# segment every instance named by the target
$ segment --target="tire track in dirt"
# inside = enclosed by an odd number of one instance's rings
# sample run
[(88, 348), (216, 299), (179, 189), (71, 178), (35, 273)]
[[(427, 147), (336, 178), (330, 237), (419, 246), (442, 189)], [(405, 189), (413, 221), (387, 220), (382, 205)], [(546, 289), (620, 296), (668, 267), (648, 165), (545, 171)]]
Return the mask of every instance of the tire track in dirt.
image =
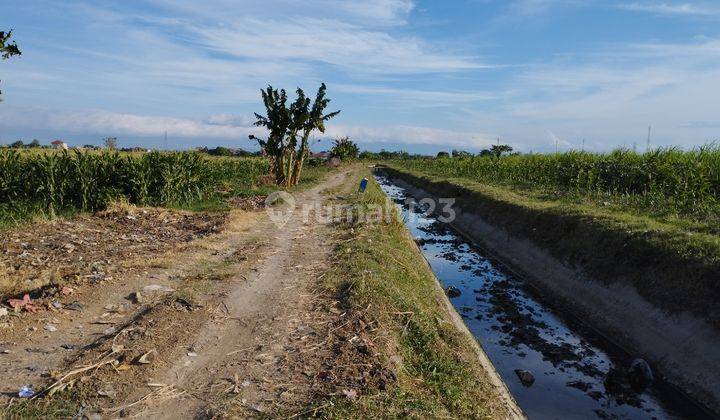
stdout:
[[(136, 408), (131, 415), (158, 418), (191, 418), (211, 416), (218, 410), (246, 410), (250, 413), (266, 412), (267, 406), (280, 402), (264, 386), (277, 371), (274, 361), (283, 356), (288, 336), (308, 328), (303, 321), (304, 313), (312, 300), (312, 274), (326, 266), (331, 249), (324, 227), (313, 220), (304, 224), (298, 207), (286, 225), (279, 228), (268, 220), (257, 231), (258, 235), (271, 239), (264, 257), (246, 277), (241, 273), (236, 274), (243, 278), (231, 280), (237, 286), (228, 292), (210, 319), (195, 333), (184, 355), (170, 362), (166, 371), (147, 379), (153, 382), (170, 385), (183, 394), (176, 398), (171, 398)], [(346, 174), (337, 174), (323, 184), (296, 196), (298, 206), (322, 200), (322, 190), (340, 185)], [(130, 395), (123, 404), (129, 405), (147, 396), (149, 391), (145, 388)], [(307, 397), (310, 389), (293, 389), (285, 396), (291, 399), (293, 395)]]

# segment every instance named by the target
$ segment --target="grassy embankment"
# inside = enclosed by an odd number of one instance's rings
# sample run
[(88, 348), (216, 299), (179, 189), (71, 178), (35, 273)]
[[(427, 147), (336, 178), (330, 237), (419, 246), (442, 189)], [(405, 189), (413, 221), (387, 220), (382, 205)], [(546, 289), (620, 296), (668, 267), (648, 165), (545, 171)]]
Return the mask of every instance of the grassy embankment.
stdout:
[[(268, 161), (262, 158), (215, 158), (192, 152), (144, 153), (131, 153), (76, 151), (70, 152), (46, 151), (40, 152), (8, 150), (0, 150), (0, 228), (16, 226), (35, 218), (44, 218), (70, 214), (80, 211), (94, 211), (104, 209), (110, 202), (121, 201), (140, 206), (157, 206), (193, 210), (227, 210), (227, 198), (267, 194), (276, 187), (263, 182), (262, 178), (268, 171)], [(303, 175), (304, 185), (317, 183), (326, 168), (309, 168)]]
[[(362, 314), (368, 325), (373, 325), (372, 334), (383, 359), (397, 373), (397, 381), (382, 391), (376, 390), (353, 401), (340, 396), (329, 403), (322, 401), (313, 404), (317, 409), (304, 412), (325, 418), (391, 418), (395, 417), (440, 418), (505, 418), (508, 412), (477, 360), (470, 337), (457, 330), (444, 306), (442, 294), (430, 269), (401, 221), (394, 217), (390, 221), (369, 224), (345, 223), (335, 226), (339, 244), (333, 252), (333, 265), (319, 281), (333, 294), (339, 296), (344, 305)], [(15, 405), (3, 414), (9, 418), (23, 418), (35, 416), (54, 417), (73, 416), (78, 409), (75, 391), (70, 390), (30, 404)], [(354, 173), (337, 193), (344, 195), (344, 203), (364, 207), (385, 204), (385, 196), (373, 180), (364, 196), (352, 193), (363, 176), (373, 179), (365, 168)]]
[(543, 156), (521, 156), (499, 159), (482, 158), (392, 162), (387, 165), (394, 174), (437, 195), (457, 198), (457, 204), (467, 211), (475, 213), (493, 225), (503, 228), (516, 237), (527, 238), (570, 266), (581, 267), (598, 279), (609, 283), (618, 281), (633, 285), (640, 294), (655, 305), (673, 313), (688, 311), (720, 327), (720, 311), (717, 302), (720, 297), (720, 237), (717, 224), (720, 181), (720, 154), (685, 153), (671, 151), (667, 156), (630, 154), (579, 156), (565, 155)]
[(442, 178), (459, 178), (484, 184), (508, 188), (527, 197), (544, 200), (603, 207), (653, 219), (703, 233), (720, 233), (720, 149), (707, 147), (689, 152), (672, 149), (660, 149), (644, 154), (620, 150), (607, 154), (572, 152), (546, 155), (536, 154), (507, 156), (500, 159), (487, 157), (449, 158), (396, 161), (403, 168)]
[[(367, 322), (378, 326), (373, 333), (388, 364), (393, 365), (398, 377), (397, 383), (386, 390), (363, 396), (353, 403), (339, 398), (331, 408), (324, 408), (317, 413), (320, 417), (341, 418), (390, 418), (407, 416), (425, 418), (501, 418), (507, 415), (506, 409), (490, 383), (487, 373), (480, 367), (469, 337), (457, 330), (444, 306), (442, 293), (436, 285), (434, 276), (402, 222), (395, 215), (390, 222), (352, 223), (338, 225), (340, 240), (333, 257), (334, 265), (322, 283), (338, 296), (353, 310), (362, 312)], [(343, 192), (349, 203), (365, 209), (372, 205), (385, 205), (385, 196), (368, 171), (353, 172)], [(353, 192), (364, 175), (371, 180), (367, 191), (363, 196)]]

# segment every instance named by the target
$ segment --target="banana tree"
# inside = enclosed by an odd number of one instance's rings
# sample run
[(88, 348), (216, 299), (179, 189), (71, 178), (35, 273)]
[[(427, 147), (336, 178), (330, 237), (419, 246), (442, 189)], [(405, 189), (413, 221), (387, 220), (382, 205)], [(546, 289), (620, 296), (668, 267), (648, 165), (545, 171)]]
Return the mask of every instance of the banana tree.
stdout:
[[(4, 60), (8, 59), (13, 56), (17, 55), (21, 55), (21, 51), (15, 42), (10, 43), (10, 39), (12, 36), (12, 30), (8, 31), (9, 32), (0, 31), (0, 57)], [(0, 90), (0, 95), (3, 93)], [(0, 100), (2, 100), (1, 95)]]
[(309, 153), (308, 141), (313, 130), (325, 131), (325, 122), (337, 115), (340, 111), (323, 114), (330, 101), (326, 96), (326, 87), (323, 82), (318, 91), (315, 100), (311, 105), (311, 101), (300, 87), (296, 90), (297, 98), (288, 108), (286, 91), (282, 89), (278, 91), (270, 86), (261, 92), (266, 110), (266, 116), (255, 113), (256, 119), (255, 126), (268, 128), (269, 133), (267, 139), (262, 139), (250, 134), (250, 139), (256, 140), (271, 161), (271, 170), (276, 179), (277, 184), (289, 187), (296, 185), (299, 181), (305, 159)]
[(285, 148), (286, 150), (285, 138), (289, 127), (292, 122), (292, 115), (286, 105), (287, 101), (287, 95), (284, 89), (278, 90), (268, 86), (267, 89), (261, 91), (263, 100), (266, 110), (266, 116), (255, 113), (256, 121), (253, 125), (267, 128), (269, 133), (267, 139), (263, 140), (251, 134), (249, 138), (258, 141), (259, 145), (270, 160), (271, 166), (271, 173), (275, 176), (277, 184), (281, 184), (285, 182)]
[[(326, 97), (326, 86), (323, 82), (318, 90), (311, 111), (306, 112), (306, 117), (303, 121), (302, 137), (297, 159), (294, 166), (291, 181), (291, 185), (297, 185), (302, 171), (304, 162), (309, 153), (309, 149), (308, 145), (310, 136), (315, 129), (323, 133), (325, 132), (325, 122), (338, 115), (341, 111), (336, 111), (325, 114), (324, 113), (331, 100)], [(309, 99), (306, 107), (309, 106)]]

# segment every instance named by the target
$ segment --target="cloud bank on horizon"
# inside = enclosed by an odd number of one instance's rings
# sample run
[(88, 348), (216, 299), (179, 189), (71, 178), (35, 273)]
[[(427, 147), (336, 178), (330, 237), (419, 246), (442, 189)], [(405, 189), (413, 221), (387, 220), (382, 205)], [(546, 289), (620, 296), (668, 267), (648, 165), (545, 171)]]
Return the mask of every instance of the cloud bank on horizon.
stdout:
[(7, 0), (0, 20), (0, 28), (13, 29), (24, 56), (0, 64), (5, 102), (0, 103), (0, 141), (63, 138), (72, 143), (99, 143), (101, 137), (118, 136), (124, 145), (162, 146), (166, 130), (173, 147), (184, 148), (203, 145), (224, 145), (253, 148), (246, 135), (259, 132), (252, 124), (252, 113), (262, 109), (258, 91), (268, 84), (292, 91), (298, 86), (313, 92), (322, 81), (327, 82), (333, 107), (344, 112), (330, 124), (325, 137), (349, 135), (369, 150), (384, 147), (429, 152), (451, 148), (477, 150), (499, 139), (521, 150), (548, 151), (557, 147), (601, 150), (645, 144), (648, 125), (653, 127), (652, 145), (675, 145), (689, 148), (720, 139), (720, 97), (720, 8), (715, 1), (467, 0), (449, 3), (424, 0), (304, 1), (301, 8), (291, 0), (245, 1), (211, 0), (200, 3), (188, 0), (91, 1)]

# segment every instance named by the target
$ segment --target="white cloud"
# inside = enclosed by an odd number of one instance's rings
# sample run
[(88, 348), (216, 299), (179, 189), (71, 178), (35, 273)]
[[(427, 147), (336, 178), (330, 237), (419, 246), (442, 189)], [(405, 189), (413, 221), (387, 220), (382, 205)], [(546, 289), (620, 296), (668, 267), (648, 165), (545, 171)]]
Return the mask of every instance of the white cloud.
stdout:
[(505, 14), (500, 16), (501, 20), (511, 20), (533, 18), (546, 13), (552, 9), (560, 7), (579, 7), (592, 4), (595, 0), (513, 0), (506, 2), (508, 9)]
[[(11, 121), (14, 127), (24, 127), (37, 130), (52, 131), (68, 135), (73, 133), (94, 134), (99, 137), (110, 136), (129, 136), (162, 138), (166, 129), (169, 136), (175, 138), (198, 139), (204, 141), (211, 139), (246, 141), (248, 134), (265, 135), (264, 129), (252, 126), (254, 119), (248, 116), (224, 114), (210, 116), (202, 120), (157, 116), (150, 116), (93, 110), (62, 111), (34, 108), (0, 107), (0, 127)], [(491, 143), (491, 137), (478, 133), (447, 130), (428, 127), (404, 125), (376, 126), (349, 126), (338, 124), (331, 124), (324, 135), (316, 131), (316, 137), (320, 138), (348, 136), (357, 140), (362, 144), (383, 142), (409, 144), (442, 145), (460, 147), (481, 147)]]
[(491, 92), (471, 91), (438, 91), (394, 88), (383, 86), (362, 85), (332, 84), (333, 91), (344, 93), (368, 95), (385, 97), (384, 104), (391, 103), (419, 106), (421, 107), (448, 106), (456, 104), (473, 103), (497, 99), (499, 94)]
[(242, 127), (251, 127), (255, 121), (255, 119), (249, 116), (228, 114), (220, 114), (216, 115), (212, 115), (208, 117), (203, 121), (205, 124), (221, 126)]
[(169, 135), (177, 137), (198, 138), (218, 138), (229, 139), (246, 138), (249, 133), (261, 133), (260, 129), (248, 126), (240, 126), (232, 123), (224, 124), (218, 124), (211, 121), (205, 122), (181, 118), (157, 116), (148, 116), (125, 113), (117, 113), (100, 110), (61, 111), (48, 109), (30, 108), (2, 107), (0, 111), (3, 122), (12, 121), (13, 126), (37, 129), (51, 130), (61, 133), (90, 133), (102, 136), (114, 135), (119, 136), (157, 137), (163, 136), (166, 129)]
[(397, 24), (402, 24), (406, 23), (407, 14), (411, 12), (415, 6), (413, 1), (407, 0), (365, 0), (361, 2), (353, 0), (346, 1), (330, 0), (325, 0), (320, 3), (323, 3), (329, 8), (334, 8), (343, 10), (361, 18), (368, 18), (376, 23), (379, 21), (384, 23)]
[(720, 39), (701, 37), (700, 42), (688, 43), (655, 43), (635, 44), (628, 46), (627, 54), (634, 58), (651, 57), (657, 57), (667, 59), (673, 59), (682, 58), (694, 60), (688, 64), (693, 64), (699, 60), (705, 61), (709, 60), (717, 62), (720, 62)]
[[(407, 23), (406, 19), (415, 6), (414, 1), (408, 0), (305, 0), (299, 8), (297, 1), (293, 0), (265, 0), (261, 2), (254, 0), (211, 0), (200, 3), (195, 0), (150, 0), (155, 4), (165, 8), (169, 14), (195, 19), (199, 17), (208, 22), (232, 22), (245, 16), (263, 16), (270, 15), (284, 18), (291, 17), (298, 17), (335, 16), (340, 19), (372, 26), (403, 25)], [(163, 17), (165, 23), (171, 20)]]
[(709, 4), (689, 3), (653, 2), (635, 2), (633, 3), (617, 5), (620, 9), (637, 12), (644, 12), (662, 15), (676, 15), (702, 17), (715, 17), (720, 16), (720, 7), (714, 6), (710, 6)]
[(206, 48), (239, 58), (251, 60), (286, 60), (301, 62), (320, 63), (341, 67), (347, 72), (380, 74), (385, 73), (405, 74), (451, 72), (492, 67), (481, 63), (474, 57), (436, 51), (417, 38), (395, 36), (387, 32), (369, 29), (353, 24), (332, 19), (301, 18), (280, 21), (271, 19), (241, 18), (231, 26), (190, 27)]
[(520, 76), (518, 84), (524, 87), (524, 95), (515, 97), (499, 117), (504, 125), (514, 118), (514, 136), (527, 139), (531, 133), (549, 132), (548, 127), (553, 128), (551, 138), (561, 138), (578, 149), (583, 138), (588, 139), (588, 145), (601, 150), (619, 146), (632, 147), (633, 143), (644, 145), (648, 125), (653, 125), (653, 137), (656, 144), (675, 145), (702, 144), (717, 138), (717, 127), (710, 123), (697, 123), (717, 121), (715, 109), (720, 109), (720, 98), (715, 94), (720, 88), (720, 50), (718, 40), (708, 38), (702, 42), (679, 44), (637, 44), (616, 48), (609, 52), (595, 53), (530, 68)]
[(486, 147), (494, 141), (494, 137), (480, 132), (458, 131), (419, 126), (401, 125), (379, 126), (353, 126), (331, 125), (326, 134), (331, 137), (349, 136), (362, 144), (371, 143), (396, 143), (412, 145), (439, 145), (451, 147), (470, 147), (475, 148)]

